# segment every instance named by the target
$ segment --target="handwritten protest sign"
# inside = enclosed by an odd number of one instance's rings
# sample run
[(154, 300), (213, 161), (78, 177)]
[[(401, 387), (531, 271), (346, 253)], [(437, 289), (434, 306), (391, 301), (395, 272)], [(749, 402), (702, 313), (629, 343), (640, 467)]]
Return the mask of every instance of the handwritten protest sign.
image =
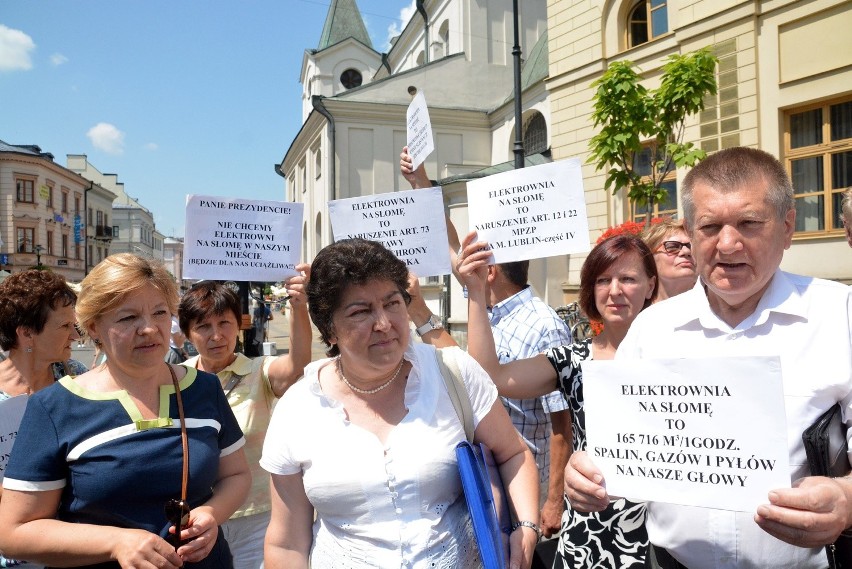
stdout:
[(407, 110), (407, 147), (413, 163), (412, 169), (417, 169), (434, 150), (434, 145), (430, 118), (424, 94), (421, 90), (413, 99)]
[(233, 279), (245, 281), (272, 282), (296, 275), (295, 264), (299, 262), (304, 204), (272, 201), (261, 201), (211, 196), (189, 195), (187, 199), (183, 274), (187, 279)]
[(777, 357), (718, 357), (696, 359), (588, 361), (583, 363), (587, 448), (590, 457), (603, 473), (609, 494), (639, 501), (656, 501), (737, 511), (753, 511), (760, 504), (767, 503), (769, 490), (791, 486), (785, 410), (780, 361)]
[(21, 420), (25, 411), (28, 399), (28, 395), (21, 395), (0, 401), (0, 481), (4, 477), (6, 465), (9, 459)]
[(575, 158), (501, 173), (467, 182), (469, 229), (477, 232), (479, 239), (489, 243), (493, 251), (493, 263), (501, 263), (590, 251), (590, 245), (580, 160)]
[(410, 271), (421, 277), (449, 274), (451, 270), (442, 192), (440, 188), (429, 188), (345, 199), (328, 202), (334, 240), (358, 237), (380, 242), (408, 265)]

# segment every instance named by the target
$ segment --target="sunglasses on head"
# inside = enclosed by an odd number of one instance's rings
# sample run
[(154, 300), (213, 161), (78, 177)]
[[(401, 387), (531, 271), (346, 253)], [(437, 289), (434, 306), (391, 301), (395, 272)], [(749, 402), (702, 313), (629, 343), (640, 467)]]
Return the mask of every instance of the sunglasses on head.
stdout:
[(669, 240), (663, 242), (662, 246), (667, 254), (672, 255), (678, 254), (683, 247), (687, 248), (691, 250), (691, 242), (682, 242), (673, 240)]
[(164, 509), (167, 520), (175, 527), (175, 533), (168, 536), (167, 541), (174, 546), (176, 550), (182, 543), (180, 536), (182, 530), (188, 527), (190, 510), (189, 504), (185, 500), (172, 499), (168, 499), (165, 504)]

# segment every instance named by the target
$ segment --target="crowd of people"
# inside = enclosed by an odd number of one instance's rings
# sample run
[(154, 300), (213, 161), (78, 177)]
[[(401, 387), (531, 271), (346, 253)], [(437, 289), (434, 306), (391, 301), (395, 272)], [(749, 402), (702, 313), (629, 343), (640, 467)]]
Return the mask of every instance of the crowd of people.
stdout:
[[(0, 566), (27, 569), (46, 566), (170, 568), (480, 567), (453, 447), (467, 439), (490, 447), (510, 501), (508, 567), (603, 568), (827, 567), (823, 548), (852, 526), (852, 479), (810, 476), (801, 433), (830, 407), (840, 404), (846, 425), (852, 425), (852, 288), (779, 269), (796, 224), (793, 190), (783, 164), (760, 149), (732, 148), (710, 155), (687, 174), (682, 187), (683, 218), (650, 225), (641, 236), (615, 235), (597, 244), (582, 263), (578, 301), (584, 315), (603, 324), (597, 336), (577, 341), (527, 283), (528, 262), (493, 265), (489, 245), (472, 232), (460, 240), (448, 226), (453, 271), (468, 293), (467, 351), (462, 350), (425, 303), (405, 264), (379, 243), (351, 238), (329, 245), (285, 283), (291, 346), (286, 355), (249, 357), (236, 350), (243, 314), (240, 297), (218, 281), (199, 281), (180, 296), (171, 275), (156, 261), (129, 254), (110, 255), (88, 274), (76, 292), (51, 271), (23, 270), (0, 284), (0, 401), (26, 394), (26, 407), (9, 461), (0, 473)], [(583, 367), (590, 360), (657, 359), (683, 357), (775, 355), (781, 362), (793, 487), (773, 489), (754, 513), (610, 497), (603, 474), (587, 451)], [(447, 386), (449, 372), (464, 387), (473, 415), (469, 433)], [(81, 333), (102, 356), (89, 369), (68, 362)], [(399, 170), (414, 188), (432, 186), (422, 167), (415, 169), (405, 148)], [(842, 216), (852, 248), (852, 190), (842, 200)], [(328, 357), (311, 362), (312, 324), (318, 331)], [(186, 339), (198, 352), (191, 358), (182, 350)], [(548, 537), (556, 559), (545, 553)]]

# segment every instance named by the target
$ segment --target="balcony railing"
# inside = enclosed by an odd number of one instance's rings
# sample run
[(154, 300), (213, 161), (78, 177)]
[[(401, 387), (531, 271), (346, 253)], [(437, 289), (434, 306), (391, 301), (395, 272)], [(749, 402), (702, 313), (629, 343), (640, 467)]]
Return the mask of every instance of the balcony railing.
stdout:
[(95, 228), (95, 237), (108, 240), (112, 240), (113, 234), (112, 227), (104, 225), (97, 225)]

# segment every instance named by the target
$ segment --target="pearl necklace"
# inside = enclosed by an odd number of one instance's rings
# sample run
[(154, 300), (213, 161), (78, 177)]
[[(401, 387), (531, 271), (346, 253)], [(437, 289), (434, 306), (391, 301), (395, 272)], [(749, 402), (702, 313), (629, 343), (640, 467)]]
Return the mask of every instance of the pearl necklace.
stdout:
[(388, 387), (396, 380), (399, 375), (405, 359), (402, 359), (394, 375), (385, 383), (375, 388), (367, 390), (357, 387), (348, 381), (344, 374), (343, 374), (340, 356), (338, 356), (336, 364), (338, 374), (344, 383), (354, 392), (365, 395), (369, 395), (374, 394)]

